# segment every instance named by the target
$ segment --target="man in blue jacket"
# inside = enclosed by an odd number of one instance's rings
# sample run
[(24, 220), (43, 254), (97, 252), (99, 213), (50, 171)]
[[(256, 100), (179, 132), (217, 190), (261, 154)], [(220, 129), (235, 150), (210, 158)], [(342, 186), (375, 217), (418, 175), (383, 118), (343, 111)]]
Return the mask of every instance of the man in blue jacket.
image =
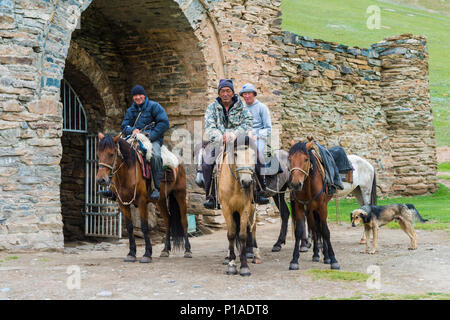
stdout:
[(159, 196), (160, 182), (163, 176), (161, 152), (161, 146), (163, 143), (164, 134), (169, 127), (169, 120), (165, 111), (161, 105), (156, 102), (151, 100), (146, 97), (146, 92), (142, 86), (137, 85), (132, 88), (133, 105), (127, 111), (124, 119), (121, 125), (122, 133), (124, 137), (139, 133), (144, 133), (150, 140), (152, 144), (152, 156), (150, 162), (151, 172), (155, 188), (150, 197), (151, 200), (158, 200)]
[[(124, 119), (121, 125), (122, 133), (123, 138), (139, 133), (145, 134), (150, 140), (152, 144), (152, 156), (150, 162), (151, 172), (154, 184), (154, 189), (149, 199), (157, 201), (159, 198), (160, 182), (163, 176), (161, 152), (161, 146), (163, 143), (164, 134), (169, 127), (169, 122), (167, 114), (160, 104), (154, 101), (149, 100), (143, 87), (139, 85), (135, 85), (132, 89), (133, 104), (127, 111)], [(107, 190), (100, 193), (105, 196), (110, 197), (114, 200), (114, 196), (111, 190)]]

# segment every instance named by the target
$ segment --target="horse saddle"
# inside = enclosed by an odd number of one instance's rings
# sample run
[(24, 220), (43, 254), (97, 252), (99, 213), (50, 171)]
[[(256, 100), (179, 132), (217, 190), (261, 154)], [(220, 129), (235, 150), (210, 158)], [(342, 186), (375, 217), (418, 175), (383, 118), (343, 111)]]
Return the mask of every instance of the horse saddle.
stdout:
[(353, 171), (354, 169), (349, 161), (345, 151), (342, 147), (338, 146), (335, 146), (328, 149), (328, 150), (333, 157), (336, 165), (339, 171), (342, 181), (350, 183), (353, 183)]

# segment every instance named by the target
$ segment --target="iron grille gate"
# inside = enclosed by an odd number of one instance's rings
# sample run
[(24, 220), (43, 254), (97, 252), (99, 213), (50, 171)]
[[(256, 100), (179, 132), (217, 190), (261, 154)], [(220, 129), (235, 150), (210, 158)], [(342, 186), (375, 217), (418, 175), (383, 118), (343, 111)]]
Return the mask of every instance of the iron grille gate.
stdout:
[(85, 236), (106, 237), (122, 238), (122, 216), (117, 204), (108, 199), (99, 196), (98, 191), (105, 189), (96, 183), (96, 173), (98, 168), (97, 149), (97, 136), (94, 134), (89, 134), (87, 128), (87, 119), (85, 111), (78, 96), (67, 80), (63, 79), (61, 82), (61, 101), (63, 102), (64, 132), (72, 132), (86, 134), (86, 156), (85, 189)]

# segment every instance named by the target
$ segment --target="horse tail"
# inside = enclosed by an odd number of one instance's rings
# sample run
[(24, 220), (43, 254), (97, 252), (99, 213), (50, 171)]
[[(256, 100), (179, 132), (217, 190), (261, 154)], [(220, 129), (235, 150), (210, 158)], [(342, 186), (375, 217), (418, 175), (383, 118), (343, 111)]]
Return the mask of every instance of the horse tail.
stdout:
[(321, 224), (320, 217), (317, 211), (314, 210), (313, 213), (315, 228), (316, 235), (318, 246), (319, 249), (323, 248), (322, 233), (322, 229)]
[(374, 170), (372, 186), (371, 191), (370, 200), (370, 204), (372, 205), (376, 205), (377, 201), (377, 196), (376, 179), (376, 175), (375, 170)]
[[(295, 211), (294, 213), (295, 207), (295, 203), (294, 201), (290, 201), (290, 207), (288, 207), (290, 216), (292, 220), (292, 236), (294, 240), (295, 238), (295, 230), (296, 226)], [(283, 198), (282, 201), (285, 201)]]
[(241, 228), (240, 223), (240, 216), (238, 212), (236, 211), (234, 212), (233, 213), (233, 219), (236, 225), (235, 241), (236, 247), (239, 252), (241, 251), (241, 245), (239, 237), (240, 229)]
[(173, 190), (169, 195), (169, 223), (170, 233), (173, 243), (175, 250), (182, 250), (184, 243), (185, 231), (182, 225), (181, 220), (181, 211)]

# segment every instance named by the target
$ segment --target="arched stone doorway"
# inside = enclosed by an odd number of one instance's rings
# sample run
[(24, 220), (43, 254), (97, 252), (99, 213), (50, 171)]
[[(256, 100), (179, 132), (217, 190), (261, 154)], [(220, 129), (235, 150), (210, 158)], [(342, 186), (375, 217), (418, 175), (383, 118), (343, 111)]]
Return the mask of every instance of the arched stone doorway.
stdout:
[[(95, 0), (82, 14), (79, 28), (73, 32), (64, 70), (64, 77), (70, 82), (84, 104), (88, 120), (89, 132), (104, 132), (114, 134), (120, 132), (120, 125), (126, 110), (132, 103), (130, 93), (132, 86), (139, 83), (145, 87), (149, 98), (158, 102), (165, 108), (170, 120), (170, 129), (166, 134), (165, 143), (171, 147), (171, 131), (180, 127), (193, 133), (195, 120), (202, 121), (206, 98), (211, 91), (209, 81), (214, 68), (206, 64), (203, 50), (203, 46), (184, 11), (187, 7), (181, 7), (177, 1), (147, 1), (137, 0), (124, 2), (115, 0)], [(64, 232), (66, 240), (76, 240), (80, 234), (84, 236), (82, 220), (72, 221), (76, 210), (82, 211), (82, 187), (75, 188), (79, 194), (77, 198), (78, 207), (69, 209), (74, 213), (68, 215), (67, 200), (75, 198), (64, 196), (69, 193), (65, 182), (78, 180), (81, 184), (83, 172), (81, 164), (79, 170), (63, 170), (76, 165), (67, 162), (81, 160), (81, 150), (85, 145), (80, 137), (68, 138), (63, 135), (62, 140), (63, 145), (61, 199), (64, 222)], [(193, 180), (195, 168), (194, 164), (187, 166), (188, 176)], [(195, 189), (193, 181), (188, 181), (188, 189)], [(76, 153), (78, 158), (74, 159)]]

